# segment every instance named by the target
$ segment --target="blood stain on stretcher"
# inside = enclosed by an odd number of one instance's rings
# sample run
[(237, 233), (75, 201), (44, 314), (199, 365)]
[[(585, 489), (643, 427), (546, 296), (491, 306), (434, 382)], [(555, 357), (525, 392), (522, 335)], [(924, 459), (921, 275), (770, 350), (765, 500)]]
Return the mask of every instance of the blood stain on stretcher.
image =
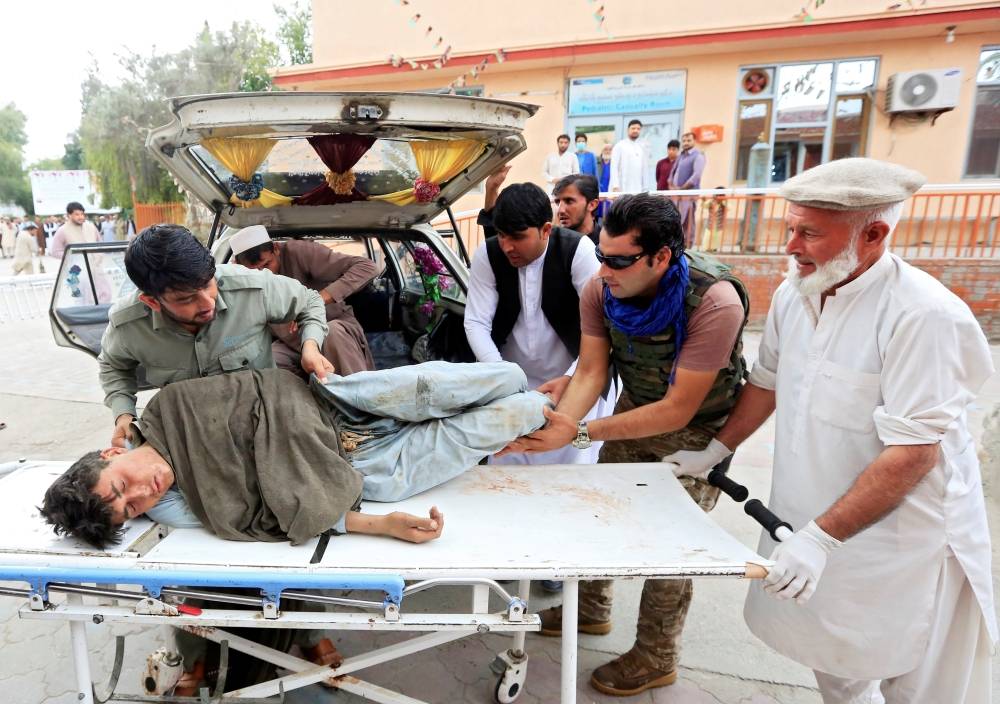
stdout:
[[(516, 479), (510, 476), (498, 477), (489, 477), (475, 476), (472, 482), (463, 487), (463, 493), (470, 494), (477, 494), (484, 491), (488, 491), (522, 496), (534, 494), (530, 483), (525, 480)], [(469, 476), (474, 475), (470, 471)]]

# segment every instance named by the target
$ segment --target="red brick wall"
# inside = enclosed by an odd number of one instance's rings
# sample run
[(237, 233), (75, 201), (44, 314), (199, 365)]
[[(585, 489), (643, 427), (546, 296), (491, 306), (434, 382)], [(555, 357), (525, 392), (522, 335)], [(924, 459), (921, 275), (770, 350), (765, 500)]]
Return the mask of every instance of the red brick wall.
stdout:
[[(988, 338), (992, 341), (1000, 341), (1000, 259), (922, 258), (913, 258), (909, 263), (931, 274), (967, 303), (980, 322)], [(772, 293), (782, 281), (787, 259), (778, 255), (717, 255), (719, 259), (732, 266), (735, 274), (747, 284), (751, 298), (751, 325), (760, 326), (766, 316)]]

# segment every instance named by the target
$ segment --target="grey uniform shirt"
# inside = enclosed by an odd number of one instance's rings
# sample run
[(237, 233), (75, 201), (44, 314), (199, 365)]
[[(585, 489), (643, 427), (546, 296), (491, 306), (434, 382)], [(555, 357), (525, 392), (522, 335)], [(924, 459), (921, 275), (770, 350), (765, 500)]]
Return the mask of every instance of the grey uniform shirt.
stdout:
[(217, 266), (215, 278), (218, 286), (215, 319), (196, 333), (190, 333), (160, 313), (153, 311), (139, 300), (137, 292), (115, 303), (110, 312), (110, 321), (102, 340), (102, 350), (99, 356), (100, 381), (105, 394), (105, 404), (110, 407), (115, 418), (126, 413), (136, 416), (136, 367), (141, 364), (151, 385), (160, 388), (173, 382), (245, 369), (266, 369), (274, 367), (269, 324), (297, 321), (302, 342), (311, 339), (321, 346), (328, 331), (324, 304), (318, 293), (289, 278), (230, 264)]

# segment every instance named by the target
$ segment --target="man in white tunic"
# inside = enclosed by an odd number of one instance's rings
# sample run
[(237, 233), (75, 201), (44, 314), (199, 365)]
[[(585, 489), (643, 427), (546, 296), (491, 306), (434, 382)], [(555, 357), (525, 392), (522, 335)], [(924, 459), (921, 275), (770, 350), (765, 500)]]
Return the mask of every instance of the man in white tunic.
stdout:
[(798, 531), (778, 546), (765, 534), (757, 550), (776, 561), (766, 580), (750, 587), (744, 615), (752, 631), (768, 645), (814, 670), (824, 702), (986, 703), (991, 701), (990, 651), (997, 638), (990, 567), (991, 551), (979, 466), (965, 411), (993, 370), (988, 344), (969, 308), (938, 281), (887, 251), (886, 244), (906, 199), (925, 182), (920, 173), (871, 159), (842, 159), (809, 170), (786, 182), (789, 273), (772, 300), (756, 366), (728, 421), (708, 449), (667, 455), (677, 475), (702, 476), (777, 411), (771, 509)]
[(642, 123), (638, 119), (634, 119), (629, 122), (627, 130), (627, 137), (619, 141), (612, 150), (611, 165), (611, 173), (609, 181), (609, 189), (614, 192), (638, 192), (648, 190), (649, 182), (649, 177), (646, 173), (646, 144), (640, 141)]
[[(552, 225), (552, 206), (547, 195), (534, 184), (512, 184), (499, 194), (491, 213), (497, 234), (480, 245), (472, 261), (469, 291), (464, 320), (467, 338), (478, 362), (511, 361), (522, 368), (532, 389), (559, 376), (572, 375), (580, 344), (579, 296), (587, 282), (596, 275), (599, 267), (593, 242), (574, 231)], [(489, 460), (495, 464), (596, 464), (601, 443), (595, 443), (590, 448), (581, 450), (568, 446), (538, 454), (514, 453)], [(587, 416), (588, 420), (612, 414), (616, 398), (600, 398)]]
[(548, 155), (543, 166), (543, 176), (545, 180), (547, 192), (551, 192), (556, 182), (569, 175), (580, 172), (579, 161), (575, 153), (569, 151), (570, 137), (566, 134), (560, 134), (557, 139), (557, 152)]

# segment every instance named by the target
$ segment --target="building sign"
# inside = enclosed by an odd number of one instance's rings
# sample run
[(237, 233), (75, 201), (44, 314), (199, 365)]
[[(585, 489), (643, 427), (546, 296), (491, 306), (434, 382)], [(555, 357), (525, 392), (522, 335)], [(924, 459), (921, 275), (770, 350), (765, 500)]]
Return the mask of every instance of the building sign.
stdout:
[(105, 210), (100, 208), (101, 197), (97, 187), (95, 175), (88, 170), (48, 170), (44, 171), (30, 171), (30, 175), (35, 214), (40, 215), (64, 214), (68, 202), (80, 202), (87, 212), (105, 213), (118, 211), (117, 209)]
[(569, 115), (578, 116), (643, 113), (682, 110), (684, 106), (686, 79), (686, 70), (659, 72), (585, 78), (571, 78), (569, 86)]

